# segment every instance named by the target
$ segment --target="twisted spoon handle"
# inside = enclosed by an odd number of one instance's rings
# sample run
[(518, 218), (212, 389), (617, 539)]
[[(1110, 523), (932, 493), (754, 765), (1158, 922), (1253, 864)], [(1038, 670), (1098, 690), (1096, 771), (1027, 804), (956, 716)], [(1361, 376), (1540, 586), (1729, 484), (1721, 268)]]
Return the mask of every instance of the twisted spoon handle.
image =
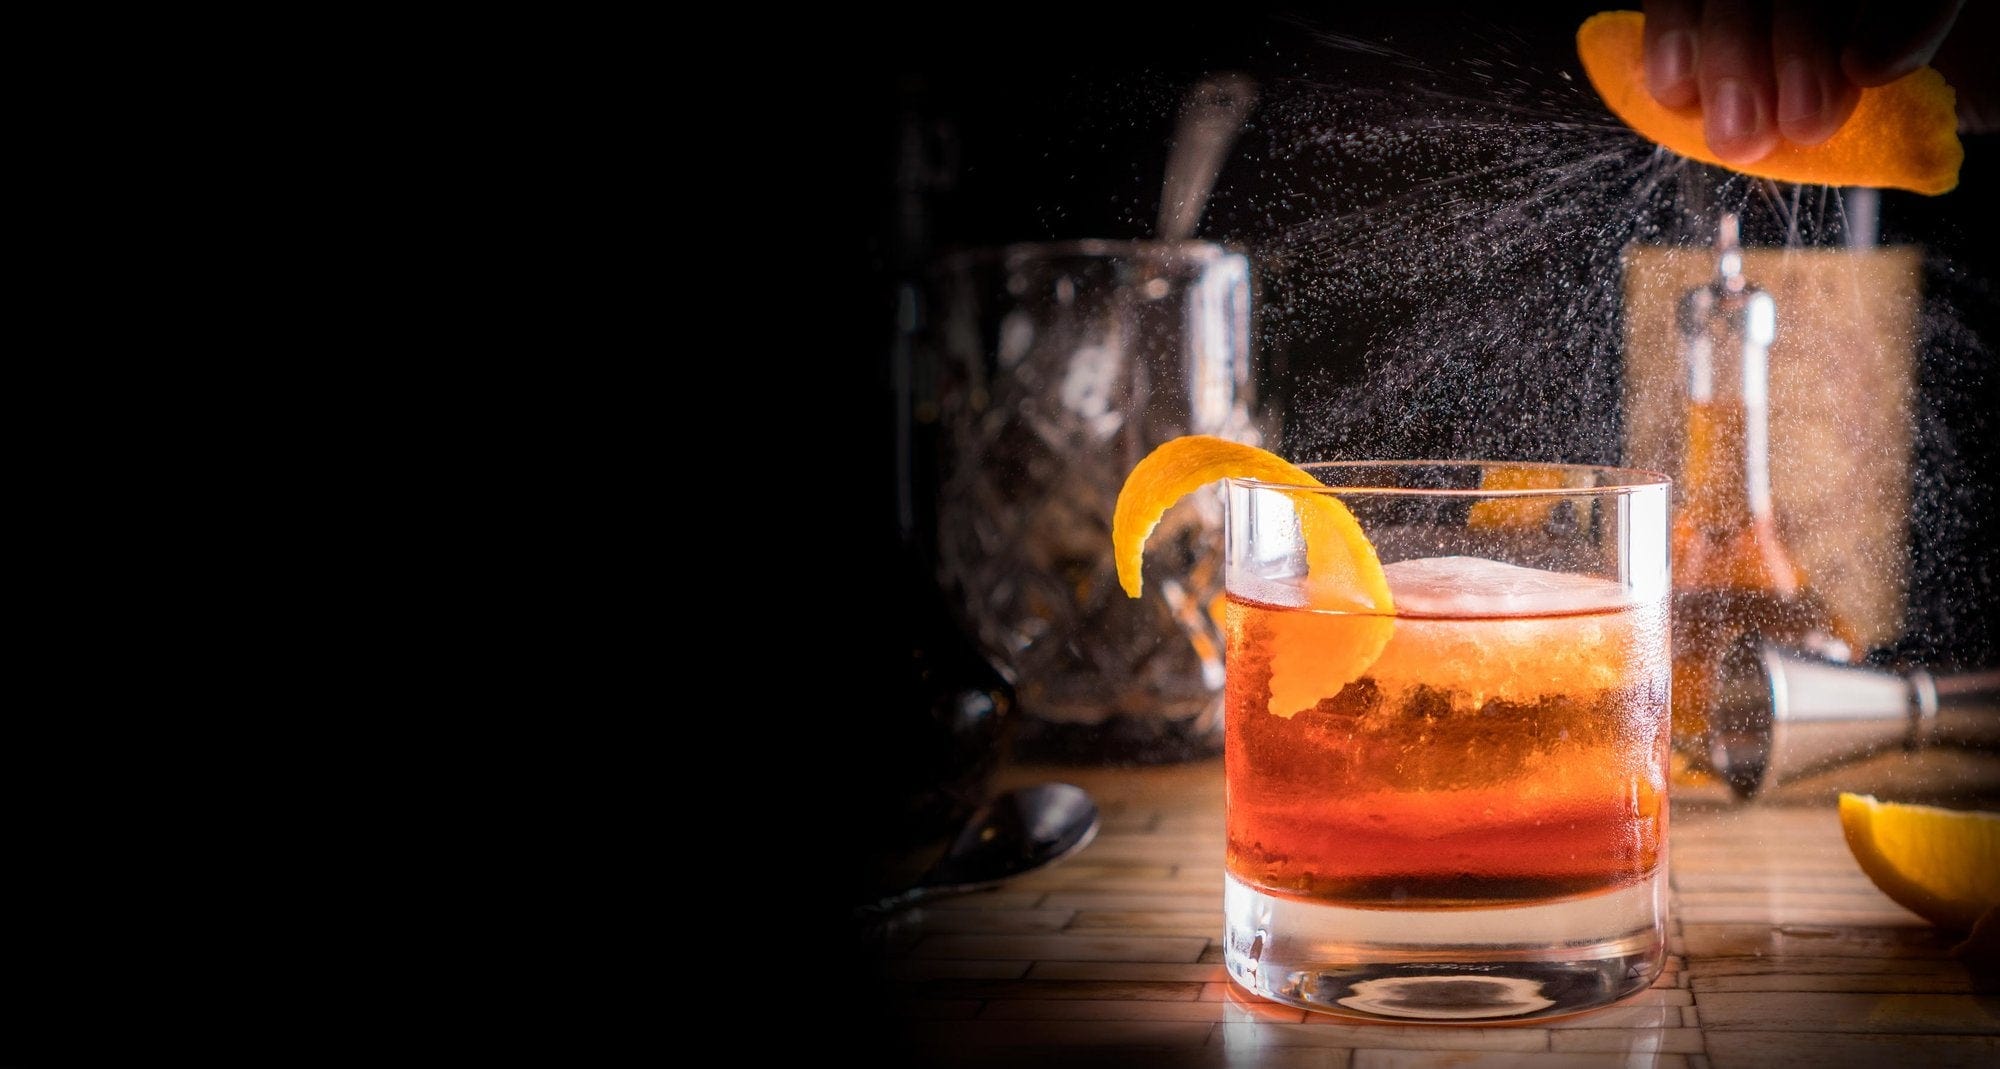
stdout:
[(1255, 81), (1239, 73), (1221, 73), (1204, 78), (1193, 86), (1184, 99), (1171, 150), (1164, 183), (1157, 234), (1161, 240), (1176, 241), (1192, 239), (1216, 178), (1256, 99)]

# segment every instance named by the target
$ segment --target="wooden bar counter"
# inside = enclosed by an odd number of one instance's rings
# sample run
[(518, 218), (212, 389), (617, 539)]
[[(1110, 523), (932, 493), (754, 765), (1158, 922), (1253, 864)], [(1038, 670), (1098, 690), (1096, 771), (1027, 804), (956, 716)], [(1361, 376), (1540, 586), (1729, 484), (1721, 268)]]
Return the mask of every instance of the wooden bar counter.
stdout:
[(2000, 962), (1953, 957), (1954, 939), (1882, 895), (1851, 858), (1840, 828), (1835, 799), (1844, 789), (1892, 800), (2000, 811), (2000, 753), (1934, 750), (1887, 754), (1780, 788), (1751, 803), (1732, 802), (1720, 788), (1676, 788), (1670, 833), (1671, 941), (1667, 969), (1650, 990), (1612, 1007), (1556, 1021), (1512, 1026), (1435, 1026), (1359, 1023), (1261, 1000), (1234, 987), (1222, 966), (1223, 792), (1221, 761), (1122, 769), (1015, 765), (1001, 770), (999, 788), (1058, 779), (1090, 789), (1104, 814), (1096, 840), (1072, 858), (995, 890), (938, 901), (910, 913), (869, 946), (871, 1045), (896, 1065), (1253, 1066), (1376, 1069), (1476, 1066), (1626, 1067), (1907, 1066), (1917, 1069), (2000, 1066)]

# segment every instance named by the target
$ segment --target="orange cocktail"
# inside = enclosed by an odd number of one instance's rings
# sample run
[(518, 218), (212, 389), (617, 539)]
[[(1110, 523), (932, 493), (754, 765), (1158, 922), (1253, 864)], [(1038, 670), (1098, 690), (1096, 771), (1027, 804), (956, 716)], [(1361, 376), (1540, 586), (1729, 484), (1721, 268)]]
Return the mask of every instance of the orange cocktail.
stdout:
[[(1340, 642), (1341, 615), (1313, 611), (1276, 586), (1262, 597), (1249, 579), (1232, 589), (1227, 602), (1227, 869), (1233, 878), (1262, 892), (1351, 908), (1455, 908), (1534, 903), (1637, 886), (1657, 874), (1664, 856), (1666, 739), (1659, 714), (1668, 686), (1661, 600), (1635, 604), (1611, 581), (1530, 570), (1477, 557), (1401, 561), (1385, 567), (1397, 608), (1393, 636), (1365, 675), (1302, 709), (1271, 709), (1272, 660), (1285, 643)], [(1538, 605), (1494, 606), (1478, 592), (1525, 584), (1541, 586)]]
[(1577, 465), (1413, 461), (1295, 465), (1263, 449), (1190, 435), (1158, 447), (1127, 476), (1112, 528), (1122, 587), (1138, 596), (1147, 535), (1179, 498), (1224, 482), (1226, 667), (1224, 963), (1233, 981), (1252, 993), (1317, 1011), (1376, 1020), (1532, 1021), (1606, 1005), (1646, 989), (1664, 966), (1670, 725), (1668, 480), (1652, 472)]

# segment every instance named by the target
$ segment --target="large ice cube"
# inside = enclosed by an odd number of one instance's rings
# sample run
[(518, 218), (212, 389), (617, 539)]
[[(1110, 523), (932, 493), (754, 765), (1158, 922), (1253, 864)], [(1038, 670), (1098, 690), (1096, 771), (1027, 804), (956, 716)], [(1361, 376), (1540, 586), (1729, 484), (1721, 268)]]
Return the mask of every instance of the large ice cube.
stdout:
[(1399, 615), (1465, 617), (1518, 616), (1595, 612), (1633, 604), (1621, 584), (1596, 577), (1534, 569), (1472, 556), (1452, 556), (1398, 561), (1383, 567)]
[(1558, 695), (1578, 698), (1640, 683), (1664, 671), (1665, 604), (1658, 599), (1646, 605), (1628, 596), (1620, 584), (1599, 578), (1531, 569), (1480, 558), (1459, 556), (1402, 561), (1385, 566), (1398, 614), (1394, 635), (1368, 673), (1391, 699), (1423, 686), (1445, 693), (1454, 707), (1476, 710), (1489, 700), (1532, 702)]

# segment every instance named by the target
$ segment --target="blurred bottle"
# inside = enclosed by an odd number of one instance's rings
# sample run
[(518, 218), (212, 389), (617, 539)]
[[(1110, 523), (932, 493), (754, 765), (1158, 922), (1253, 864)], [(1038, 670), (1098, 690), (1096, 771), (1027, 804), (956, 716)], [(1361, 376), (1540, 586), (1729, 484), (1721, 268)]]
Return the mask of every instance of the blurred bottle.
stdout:
[(926, 113), (923, 85), (912, 81), (902, 87), (903, 107), (883, 283), (886, 310), (890, 311), (882, 426), (892, 430), (877, 459), (888, 474), (874, 531), (878, 558), (869, 574), (883, 580), (870, 595), (887, 601), (889, 625), (867, 630), (864, 648), (870, 662), (859, 692), (869, 698), (852, 727), (852, 740), (867, 762), (867, 774), (848, 781), (843, 801), (856, 809), (849, 832), (865, 839), (853, 856), (868, 862), (856, 894), (908, 882), (908, 872), (899, 871), (933, 841), (949, 835), (987, 798), (993, 778), (1008, 750), (1016, 708), (1013, 689), (965, 634), (935, 581), (933, 474), (925, 464), (936, 449), (925, 438), (935, 433), (933, 390), (911, 343), (926, 314), (918, 277), (930, 254), (933, 201), (952, 182), (948, 132)]
[(1720, 710), (1730, 706), (1728, 680), (1752, 677), (1765, 643), (1774, 643), (1843, 663), (1856, 659), (1854, 632), (1815, 590), (1780, 533), (1771, 498), (1767, 351), (1776, 334), (1776, 309), (1771, 295), (1744, 278), (1736, 215), (1723, 215), (1716, 242), (1716, 273), (1710, 281), (1685, 293), (1676, 309), (1678, 343), (1686, 375), (1685, 446), (1673, 527), (1673, 725), (1675, 778), (1682, 782), (1704, 782), (1711, 773), (1710, 752)]

